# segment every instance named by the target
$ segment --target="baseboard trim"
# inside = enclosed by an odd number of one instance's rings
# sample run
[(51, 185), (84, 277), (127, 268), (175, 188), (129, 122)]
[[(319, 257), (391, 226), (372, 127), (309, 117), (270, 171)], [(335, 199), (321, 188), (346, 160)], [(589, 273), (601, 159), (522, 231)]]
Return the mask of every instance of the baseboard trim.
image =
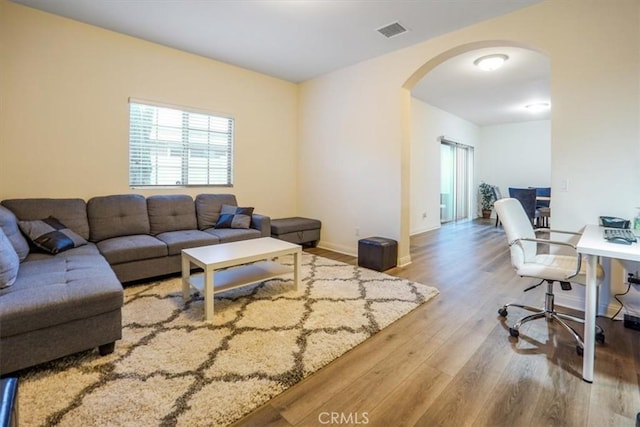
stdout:
[[(554, 292), (556, 296), (555, 301), (556, 305), (572, 309), (584, 313), (585, 305), (584, 298), (578, 296), (567, 294), (569, 295), (564, 295)], [(616, 314), (619, 310), (619, 305), (615, 300), (606, 304), (599, 304), (597, 308), (598, 316), (602, 316), (610, 318)], [(621, 309), (615, 319), (622, 320), (623, 312)]]
[[(320, 241), (317, 246), (318, 248), (328, 250), (339, 253), (345, 255), (352, 256), (356, 258), (358, 257), (357, 250), (355, 254), (350, 248), (348, 248), (340, 245), (336, 245)], [(408, 255), (398, 259), (398, 267), (404, 267), (409, 265), (412, 263), (412, 259), (410, 255)]]
[(353, 249), (351, 248), (340, 245), (337, 245), (321, 241), (317, 245), (318, 248), (328, 250), (342, 254), (350, 256), (357, 257), (357, 251), (354, 253)]
[(410, 234), (411, 237), (421, 234), (431, 231), (436, 230), (441, 228), (441, 225), (437, 225), (437, 226), (430, 227), (422, 229), (416, 230), (411, 231)]
[(400, 258), (399, 257), (398, 264), (399, 264), (398, 267), (404, 267), (409, 265), (412, 263), (412, 259), (410, 255), (407, 255), (407, 256)]

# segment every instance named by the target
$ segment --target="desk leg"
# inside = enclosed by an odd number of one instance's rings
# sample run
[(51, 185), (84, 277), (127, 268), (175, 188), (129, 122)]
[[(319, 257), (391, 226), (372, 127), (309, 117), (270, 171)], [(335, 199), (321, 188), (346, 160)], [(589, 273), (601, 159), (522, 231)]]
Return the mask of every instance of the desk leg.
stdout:
[(294, 282), (296, 292), (299, 289), (301, 272), (301, 251), (298, 251), (294, 252)]
[(205, 321), (212, 321), (214, 317), (214, 271), (210, 270), (209, 268), (205, 268), (204, 275), (204, 295), (205, 317)]
[(585, 319), (584, 342), (583, 367), (583, 380), (589, 383), (593, 383), (595, 348), (595, 329), (597, 310), (596, 301), (597, 303), (597, 256), (593, 255), (582, 255), (586, 260), (586, 281), (585, 304)]
[(186, 256), (182, 255), (182, 290), (183, 300), (187, 301), (190, 297), (190, 282), (189, 284), (190, 276), (190, 264), (191, 264), (189, 260)]

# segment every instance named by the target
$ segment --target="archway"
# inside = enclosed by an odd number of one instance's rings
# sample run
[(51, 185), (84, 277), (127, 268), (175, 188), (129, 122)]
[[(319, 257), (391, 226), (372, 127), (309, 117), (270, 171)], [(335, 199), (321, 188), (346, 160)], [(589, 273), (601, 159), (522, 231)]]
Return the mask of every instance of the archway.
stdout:
[(401, 235), (401, 253), (405, 257), (400, 260), (410, 260), (409, 249), (409, 237), (411, 233), (411, 204), (412, 200), (411, 191), (412, 180), (411, 171), (411, 157), (412, 145), (412, 90), (418, 83), (422, 79), (435, 68), (449, 60), (467, 53), (492, 48), (518, 48), (539, 53), (548, 58), (547, 53), (533, 46), (523, 43), (504, 40), (486, 40), (461, 45), (447, 50), (431, 58), (413, 72), (402, 86), (402, 127), (403, 131), (402, 140), (402, 173), (401, 182), (402, 188), (401, 227), (400, 231)]
[(410, 90), (427, 74), (437, 66), (454, 57), (467, 52), (484, 48), (501, 47), (505, 46), (510, 47), (518, 47), (535, 51), (548, 56), (548, 53), (535, 47), (524, 43), (505, 40), (489, 40), (485, 41), (481, 41), (464, 44), (448, 50), (430, 59), (417, 69), (405, 82), (401, 88)]

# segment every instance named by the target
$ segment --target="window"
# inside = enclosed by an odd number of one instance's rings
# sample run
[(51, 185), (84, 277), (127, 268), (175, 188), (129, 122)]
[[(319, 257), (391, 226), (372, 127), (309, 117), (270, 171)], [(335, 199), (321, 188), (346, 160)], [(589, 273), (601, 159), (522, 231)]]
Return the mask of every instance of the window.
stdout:
[(129, 183), (131, 187), (150, 186), (202, 186), (209, 185), (232, 186), (233, 144), (234, 119), (228, 117), (216, 116), (206, 113), (186, 110), (180, 107), (156, 105), (130, 100), (129, 161)]

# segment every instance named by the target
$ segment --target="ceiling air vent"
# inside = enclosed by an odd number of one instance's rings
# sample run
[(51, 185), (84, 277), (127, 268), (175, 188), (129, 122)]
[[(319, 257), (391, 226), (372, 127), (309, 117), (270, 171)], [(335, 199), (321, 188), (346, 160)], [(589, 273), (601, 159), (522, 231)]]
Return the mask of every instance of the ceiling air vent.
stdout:
[(380, 33), (386, 37), (389, 38), (396, 36), (403, 33), (407, 31), (408, 30), (404, 27), (398, 22), (393, 23), (385, 26), (378, 29), (376, 30)]

